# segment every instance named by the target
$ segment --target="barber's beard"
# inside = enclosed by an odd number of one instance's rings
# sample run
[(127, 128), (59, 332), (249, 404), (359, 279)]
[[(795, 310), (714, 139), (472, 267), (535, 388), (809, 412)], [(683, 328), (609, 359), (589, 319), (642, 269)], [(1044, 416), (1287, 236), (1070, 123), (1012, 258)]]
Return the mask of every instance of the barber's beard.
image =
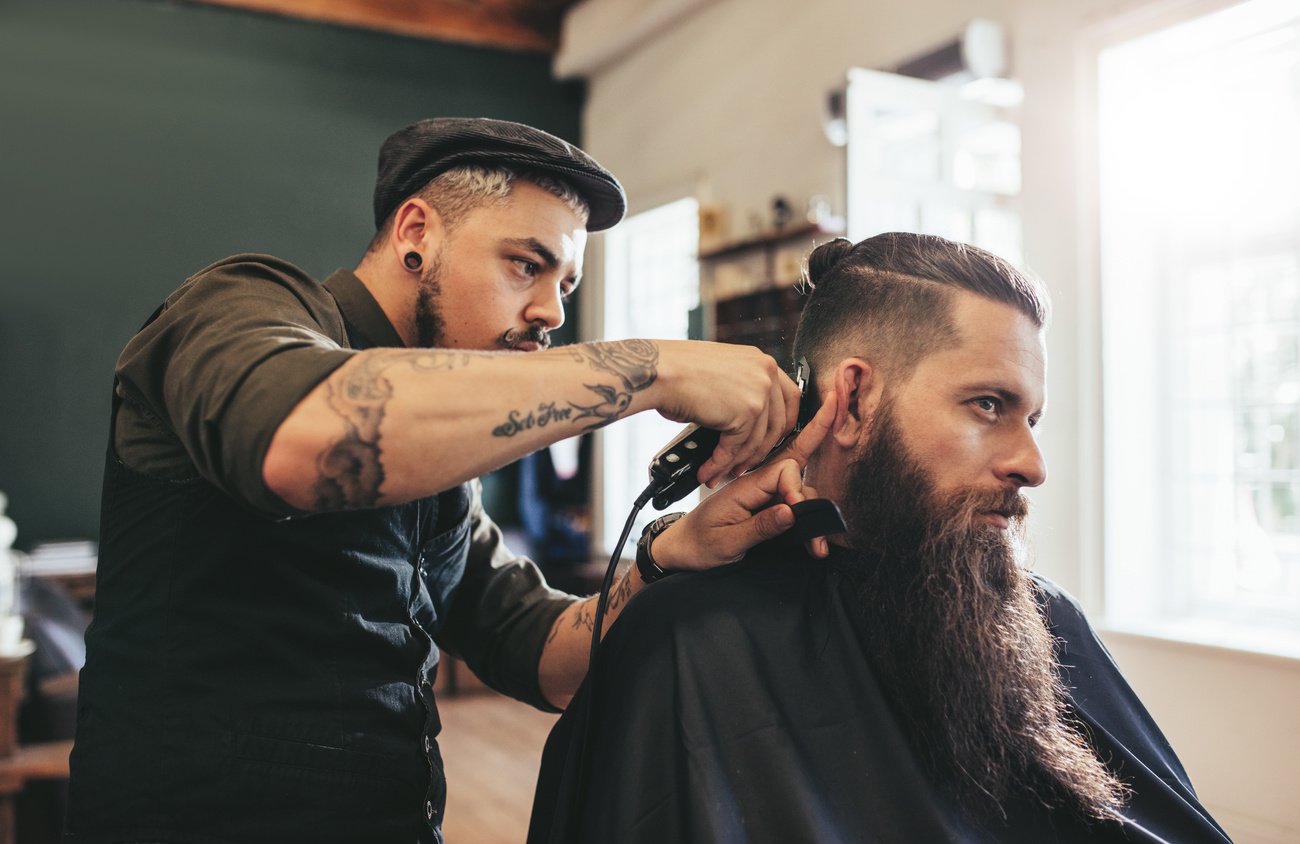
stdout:
[(443, 345), (445, 325), (439, 304), (441, 292), (441, 261), (436, 257), (427, 264), (420, 278), (415, 307), (416, 342), (419, 348), (437, 348)]
[[(421, 348), (439, 348), (445, 345), (445, 323), (440, 306), (442, 264), (436, 258), (427, 265), (420, 278), (415, 305), (415, 325), (417, 346)], [(534, 324), (524, 328), (508, 328), (495, 340), (498, 349), (516, 350), (523, 343), (536, 343), (540, 351), (549, 348), (551, 342), (547, 326)]]
[[(1123, 788), (1088, 747), (1067, 710), (1049, 633), (1035, 599), (1034, 586), (1019, 564), (1026, 504), (1020, 493), (969, 490), (937, 501), (928, 475), (907, 452), (887, 411), (878, 418), (870, 441), (851, 466), (843, 503), (855, 562), (848, 575), (858, 594), (872, 662), (882, 686), (926, 772), (971, 816), (979, 820), (1001, 818), (1008, 800), (1032, 799), (1097, 819), (1112, 817), (1123, 800)], [(1013, 516), (1011, 529), (1000, 529), (977, 518), (992, 510)]]

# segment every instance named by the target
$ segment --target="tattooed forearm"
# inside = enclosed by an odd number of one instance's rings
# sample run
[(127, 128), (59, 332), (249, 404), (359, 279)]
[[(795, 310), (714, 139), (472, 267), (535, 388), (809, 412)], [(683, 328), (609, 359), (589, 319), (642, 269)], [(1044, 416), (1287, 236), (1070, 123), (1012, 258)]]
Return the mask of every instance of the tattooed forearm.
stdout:
[(318, 476), (314, 488), (318, 508), (324, 510), (354, 509), (376, 506), (385, 475), (381, 458), (380, 429), (388, 403), (394, 395), (393, 385), (384, 373), (402, 365), (419, 371), (448, 370), (467, 365), (474, 357), (467, 353), (442, 350), (375, 350), (357, 356), (348, 367), (325, 383), (327, 404), (344, 422), (348, 432), (317, 456)]
[(570, 352), (576, 360), (587, 363), (594, 369), (616, 375), (620, 379), (624, 392), (635, 393), (652, 386), (657, 377), (657, 367), (659, 359), (659, 349), (651, 342), (639, 339), (584, 344), (570, 347)]
[(375, 350), (359, 356), (340, 378), (336, 390), (332, 382), (329, 398), (330, 405), (359, 435), (363, 441), (373, 443), (378, 440), (378, 426), (383, 414), (384, 407), (393, 395), (392, 384), (383, 374), (396, 366), (405, 366), (418, 371), (450, 370), (467, 365), (474, 357), (468, 353), (439, 350)]
[(536, 427), (544, 427), (552, 422), (569, 420), (573, 412), (573, 407), (558, 408), (554, 402), (539, 404), (536, 411), (528, 411), (525, 415), (516, 409), (509, 413), (507, 422), (493, 429), (493, 436), (502, 437), (511, 437), (523, 431)]
[[(632, 571), (625, 572), (614, 585), (610, 593), (602, 628), (607, 629), (620, 608), (629, 601), (633, 593)], [(573, 630), (582, 630), (590, 633), (594, 627), (594, 616), (597, 597), (592, 596), (576, 603), (565, 611), (569, 619), (567, 626)], [(561, 615), (551, 627), (546, 640), (547, 646), (558, 638), (561, 627), (565, 625), (566, 615)]]
[(616, 375), (620, 384), (584, 384), (602, 400), (594, 404), (586, 405), (571, 402), (570, 406), (578, 412), (573, 421), (593, 419), (585, 428), (592, 430), (610, 424), (623, 416), (633, 401), (634, 394), (650, 387), (656, 381), (659, 350), (654, 344), (644, 340), (635, 339), (615, 342), (586, 344), (570, 348), (575, 360), (585, 361), (591, 368)]
[(327, 383), (327, 400), (331, 409), (345, 420), (350, 430), (350, 434), (364, 442), (374, 444), (378, 439), (378, 427), (383, 415), (383, 409), (393, 393), (392, 385), (383, 375), (383, 371), (393, 364), (385, 355), (359, 357), (337, 380), (332, 378)]
[(584, 384), (602, 400), (593, 404), (585, 405), (569, 401), (567, 407), (560, 408), (553, 402), (540, 404), (536, 411), (512, 410), (507, 421), (493, 429), (493, 436), (510, 437), (535, 427), (543, 427), (553, 421), (595, 420), (583, 426), (589, 431), (614, 422), (625, 414), (636, 393), (649, 387), (656, 381), (659, 350), (652, 342), (634, 339), (622, 341), (585, 344), (568, 348), (574, 360), (587, 363), (594, 369), (617, 376), (619, 384)]
[(632, 573), (629, 571), (624, 573), (620, 580), (615, 586), (610, 595), (608, 608), (611, 613), (615, 611), (630, 598), (632, 591)]
[(589, 631), (593, 628), (594, 618), (588, 611), (592, 603), (591, 599), (584, 599), (573, 604), (558, 617), (552, 626), (546, 640), (548, 645), (557, 639), (561, 629), (566, 623), (566, 617), (568, 620), (567, 624), (570, 629), (579, 630), (584, 628)]
[(584, 629), (590, 632), (594, 627), (594, 614), (592, 608), (595, 601), (588, 599), (577, 605), (577, 611), (575, 614), (571, 625), (573, 629)]
[(322, 510), (354, 509), (372, 506), (377, 502), (384, 475), (378, 444), (378, 429), (383, 416), (384, 403), (391, 394), (391, 385), (383, 381), (383, 387), (374, 384), (364, 400), (350, 402), (345, 397), (352, 379), (348, 378), (338, 390), (333, 382), (326, 382), (328, 404), (347, 422), (349, 432), (317, 457), (318, 478), (314, 486), (318, 508)]
[(415, 351), (406, 351), (401, 353), (403, 358), (408, 360), (413, 369), (425, 371), (456, 369), (469, 365), (477, 355), (470, 352), (430, 349)]

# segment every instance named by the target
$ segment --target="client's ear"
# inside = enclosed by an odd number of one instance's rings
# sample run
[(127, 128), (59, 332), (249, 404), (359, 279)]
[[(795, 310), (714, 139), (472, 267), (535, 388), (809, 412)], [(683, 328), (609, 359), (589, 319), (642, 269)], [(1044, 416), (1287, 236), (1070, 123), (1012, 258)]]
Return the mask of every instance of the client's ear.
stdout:
[(879, 403), (882, 390), (882, 382), (875, 368), (865, 358), (845, 358), (835, 369), (833, 386), (837, 395), (837, 411), (831, 434), (837, 444), (847, 449), (855, 448), (868, 428)]

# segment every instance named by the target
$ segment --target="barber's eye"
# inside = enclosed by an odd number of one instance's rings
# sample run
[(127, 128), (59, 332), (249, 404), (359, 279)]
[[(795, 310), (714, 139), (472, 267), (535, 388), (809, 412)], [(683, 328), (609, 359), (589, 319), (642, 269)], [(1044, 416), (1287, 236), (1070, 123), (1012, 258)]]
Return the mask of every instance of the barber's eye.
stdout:
[(981, 410), (991, 414), (995, 414), (1000, 410), (1001, 404), (999, 399), (991, 397), (982, 397), (973, 400), (973, 403)]
[(541, 268), (537, 262), (522, 258), (514, 258), (513, 260), (521, 269), (524, 274), (529, 276), (533, 276), (537, 275)]
[(561, 287), (560, 294), (561, 301), (567, 302), (572, 297), (576, 290), (576, 285), (565, 285)]

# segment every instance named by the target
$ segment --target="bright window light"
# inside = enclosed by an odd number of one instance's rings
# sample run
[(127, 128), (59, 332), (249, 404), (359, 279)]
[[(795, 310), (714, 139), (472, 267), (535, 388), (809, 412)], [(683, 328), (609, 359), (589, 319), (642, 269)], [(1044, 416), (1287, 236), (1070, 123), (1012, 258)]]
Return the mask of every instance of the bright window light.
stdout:
[[(689, 197), (631, 216), (605, 236), (605, 299), (603, 336), (607, 339), (647, 338), (654, 339), (688, 339), (689, 313), (699, 307), (698, 234), (698, 203)], [(611, 554), (637, 494), (647, 486), (649, 460), (683, 428), (650, 410), (600, 430), (604, 507), (600, 539), (605, 555)], [(642, 512), (624, 552), (627, 556), (645, 524), (660, 515), (648, 505)], [(674, 510), (690, 510), (698, 501), (698, 493), (693, 493), (674, 506)]]
[(1104, 415), (1104, 501), (1107, 616), (1117, 625), (1190, 639), (1300, 655), (1300, 7), (1292, 0), (1257, 0), (1101, 51), (1098, 80)]
[(886, 231), (911, 231), (937, 235), (980, 246), (1017, 264), (1023, 264), (1019, 196), (1021, 192), (1021, 135), (1017, 109), (1022, 95), (1018, 81), (984, 78), (961, 86), (906, 77), (880, 71), (852, 69), (848, 85), (848, 234), (853, 242)]

